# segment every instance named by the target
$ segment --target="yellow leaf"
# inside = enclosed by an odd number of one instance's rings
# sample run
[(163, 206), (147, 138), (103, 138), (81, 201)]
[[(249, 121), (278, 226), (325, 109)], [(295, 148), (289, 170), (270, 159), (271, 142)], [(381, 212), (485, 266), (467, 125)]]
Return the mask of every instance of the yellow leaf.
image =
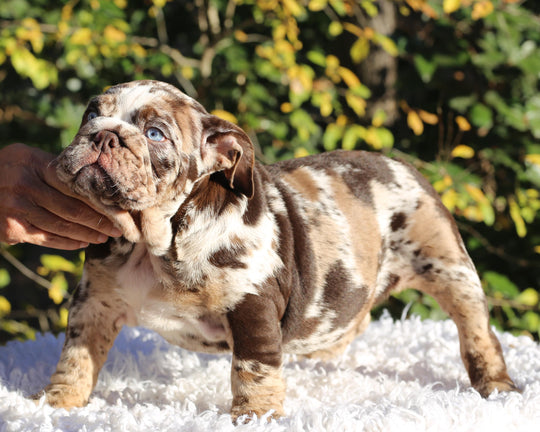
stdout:
[(163, 8), (167, 2), (169, 0), (152, 0), (152, 2), (155, 6), (159, 8)]
[(343, 27), (341, 23), (337, 21), (332, 21), (329, 26), (328, 30), (330, 35), (335, 37), (341, 34), (343, 30)]
[(139, 44), (134, 44), (132, 45), (131, 46), (131, 50), (133, 54), (137, 57), (141, 58), (145, 58), (147, 54), (146, 49), (142, 46)]
[(382, 149), (383, 145), (383, 144), (380, 139), (380, 136), (376, 133), (376, 129), (372, 127), (369, 127), (367, 131), (364, 138), (367, 144), (368, 144), (375, 149), (378, 150)]
[(62, 328), (66, 328), (68, 323), (68, 319), (69, 313), (67, 308), (61, 307), (59, 313), (59, 317), (58, 326)]
[(333, 110), (332, 101), (332, 96), (330, 93), (326, 92), (321, 95), (321, 97), (320, 112), (323, 117), (327, 117), (331, 114)]
[(464, 217), (472, 221), (480, 222), (483, 218), (483, 216), (480, 208), (476, 206), (469, 206), (464, 209), (463, 213)]
[(362, 38), (364, 35), (364, 31), (359, 27), (351, 23), (344, 23), (343, 26), (344, 29), (351, 33), (359, 38)]
[(315, 12), (323, 10), (327, 5), (328, 4), (328, 0), (311, 0), (308, 5), (309, 10)]
[(457, 116), (455, 119), (456, 122), (460, 130), (464, 131), (468, 131), (471, 129), (471, 125), (470, 124), (466, 118), (462, 116)]
[(357, 115), (361, 117), (365, 115), (366, 103), (366, 101), (362, 98), (347, 91), (346, 96), (346, 100), (348, 105), (354, 110)]
[(454, 184), (453, 183), (452, 177), (448, 176), (450, 175), (445, 175), (443, 178), (437, 181), (433, 184), (434, 189), (438, 192), (440, 193), (442, 192)]
[(540, 167), (540, 154), (529, 154), (525, 156), (525, 161), (535, 165), (539, 165)]
[(351, 46), (350, 52), (351, 58), (355, 63), (359, 63), (367, 57), (369, 53), (370, 49), (369, 41), (365, 38), (361, 37), (363, 38), (358, 38), (356, 42)]
[(399, 53), (397, 46), (394, 41), (390, 38), (386, 36), (379, 34), (378, 33), (374, 39), (389, 55), (390, 55), (394, 57), (398, 55)]
[(459, 157), (465, 159), (469, 159), (473, 157), (475, 153), (474, 149), (468, 146), (462, 144), (457, 146), (452, 150), (451, 155), (453, 157)]
[(349, 88), (353, 89), (359, 86), (360, 85), (360, 81), (358, 78), (351, 70), (344, 67), (339, 67), (337, 71), (338, 73), (348, 86)]
[(53, 277), (51, 281), (51, 285), (48, 291), (49, 296), (55, 304), (60, 304), (64, 300), (64, 296), (67, 291), (67, 282), (63, 274), (58, 274)]
[(292, 104), (289, 102), (285, 102), (281, 104), (280, 108), (283, 113), (288, 113), (292, 112), (294, 108)]
[(436, 114), (430, 113), (421, 109), (417, 111), (420, 117), (423, 122), (431, 125), (435, 125), (439, 122), (439, 118)]
[(381, 109), (378, 109), (374, 114), (372, 121), (372, 125), (375, 127), (381, 127), (384, 123), (385, 122), (387, 117), (385, 111)]
[(473, 6), (473, 10), (471, 15), (474, 20), (478, 20), (484, 18), (493, 12), (494, 8), (494, 7), (493, 3), (489, 0), (485, 0), (485, 1), (476, 2)]
[(539, 295), (537, 291), (532, 288), (528, 288), (519, 294), (519, 295), (516, 299), (518, 302), (524, 305), (529, 306), (535, 306), (538, 304), (539, 300)]
[(519, 206), (513, 198), (508, 199), (510, 215), (514, 223), (518, 236), (522, 238), (526, 236), (527, 232), (526, 226), (521, 214)]
[(107, 25), (104, 30), (104, 37), (108, 42), (113, 43), (120, 43), (125, 41), (126, 39), (126, 34), (122, 31), (115, 27), (111, 25)]
[(445, 13), (450, 14), (458, 10), (461, 5), (461, 0), (444, 0), (443, 3), (443, 9)]
[(125, 9), (127, 6), (127, 0), (114, 0), (115, 5), (119, 8), (121, 9)]
[(247, 42), (248, 38), (248, 36), (244, 31), (240, 30), (236, 30), (234, 33), (234, 37), (240, 42), (244, 43)]
[(540, 254), (540, 245), (534, 247), (534, 251), (539, 254)]
[(302, 14), (304, 10), (301, 4), (296, 0), (282, 0), (283, 2), (284, 9), (294, 16), (298, 16)]
[(453, 189), (450, 189), (441, 195), (441, 200), (445, 206), (449, 211), (453, 211), (457, 204), (458, 200), (458, 196), (457, 192)]
[(305, 147), (299, 147), (301, 148), (297, 148), (294, 153), (294, 157), (297, 158), (304, 157), (310, 155), (309, 151), (304, 148)]
[(0, 296), (0, 316), (3, 316), (9, 314), (11, 311), (11, 306), (10, 302), (5, 298), (6, 297)]
[(216, 109), (218, 110), (212, 110), (211, 114), (216, 116), (224, 120), (228, 121), (232, 123), (237, 124), (238, 122), (237, 118), (231, 113), (225, 110)]
[(72, 44), (81, 45), (85, 45), (89, 44), (92, 40), (92, 32), (90, 28), (80, 28), (73, 33), (69, 39)]
[(478, 203), (480, 203), (488, 201), (487, 197), (486, 197), (481, 189), (471, 184), (465, 184), (465, 188), (472, 199)]
[(413, 130), (414, 134), (418, 136), (422, 134), (424, 130), (423, 122), (422, 121), (419, 115), (416, 111), (412, 110), (408, 112), (407, 119), (407, 123), (409, 127)]

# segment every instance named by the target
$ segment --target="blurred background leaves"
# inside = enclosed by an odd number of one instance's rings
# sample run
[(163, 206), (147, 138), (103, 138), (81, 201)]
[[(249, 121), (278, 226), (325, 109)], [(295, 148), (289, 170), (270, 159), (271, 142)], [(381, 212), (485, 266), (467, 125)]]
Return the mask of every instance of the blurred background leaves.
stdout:
[[(88, 99), (112, 84), (137, 79), (158, 79), (170, 82), (197, 99), (211, 112), (239, 124), (253, 139), (259, 160), (266, 163), (341, 148), (377, 151), (409, 161), (429, 179), (455, 217), (480, 274), (488, 297), (493, 325), (539, 339), (540, 233), (540, 5), (534, 0), (201, 0), (190, 1), (128, 0), (2, 0), (0, 10), (0, 146), (20, 141), (57, 153), (72, 140)], [(0, 258), (0, 342), (15, 338), (32, 338), (36, 331), (60, 331), (67, 321), (66, 301), (81, 272), (83, 256), (24, 245), (2, 246)], [(432, 299), (411, 290), (392, 297), (385, 305), (397, 317), (405, 310), (432, 319), (444, 316)]]

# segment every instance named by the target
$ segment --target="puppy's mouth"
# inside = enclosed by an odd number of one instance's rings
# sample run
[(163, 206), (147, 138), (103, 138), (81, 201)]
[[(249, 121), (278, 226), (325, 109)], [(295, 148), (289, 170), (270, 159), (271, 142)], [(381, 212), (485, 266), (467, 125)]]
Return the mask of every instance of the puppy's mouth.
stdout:
[(136, 156), (133, 152), (115, 132), (103, 130), (93, 135), (81, 135), (66, 151), (64, 155), (60, 157), (65, 173), (69, 178), (64, 178), (70, 183), (75, 192), (100, 202), (104, 205), (118, 207), (128, 210), (138, 210), (148, 205), (148, 200), (156, 193), (152, 194), (154, 185), (148, 178), (143, 160)]

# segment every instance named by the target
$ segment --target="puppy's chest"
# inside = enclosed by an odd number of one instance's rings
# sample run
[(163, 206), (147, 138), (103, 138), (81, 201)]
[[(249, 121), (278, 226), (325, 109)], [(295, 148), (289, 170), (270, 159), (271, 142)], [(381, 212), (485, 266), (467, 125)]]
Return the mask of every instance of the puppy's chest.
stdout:
[(211, 282), (216, 275), (206, 275), (202, 278), (206, 281), (206, 285), (192, 283), (190, 274), (182, 274), (170, 260), (150, 255), (145, 246), (138, 243), (126, 263), (117, 270), (116, 276), (118, 293), (128, 306), (128, 325), (139, 325), (156, 331), (170, 342), (193, 350), (206, 351), (220, 351), (227, 348), (226, 344), (227, 334), (224, 311), (228, 306), (229, 299), (220, 292), (212, 292)]

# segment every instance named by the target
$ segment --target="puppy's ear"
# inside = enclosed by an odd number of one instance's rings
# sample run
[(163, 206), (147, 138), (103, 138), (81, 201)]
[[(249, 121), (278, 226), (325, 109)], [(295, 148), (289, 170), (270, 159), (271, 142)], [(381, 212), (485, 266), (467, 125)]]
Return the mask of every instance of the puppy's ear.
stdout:
[(209, 172), (214, 172), (223, 171), (228, 181), (231, 188), (240, 192), (250, 198), (253, 196), (253, 179), (254, 151), (251, 141), (245, 132), (237, 126), (229, 122), (212, 115), (205, 115), (202, 120), (203, 130), (201, 148), (201, 154), (202, 160)]

